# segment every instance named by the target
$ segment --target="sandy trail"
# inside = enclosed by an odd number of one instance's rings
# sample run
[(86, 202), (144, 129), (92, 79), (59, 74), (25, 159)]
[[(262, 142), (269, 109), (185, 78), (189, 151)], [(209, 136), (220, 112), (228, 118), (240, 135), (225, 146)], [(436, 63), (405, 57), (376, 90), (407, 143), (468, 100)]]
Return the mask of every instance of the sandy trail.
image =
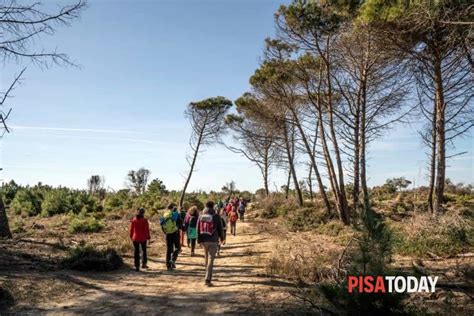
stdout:
[[(177, 262), (177, 269), (170, 272), (166, 271), (163, 257), (150, 256), (147, 271), (136, 272), (128, 268), (109, 273), (80, 273), (68, 271), (54, 272), (53, 276), (81, 288), (81, 291), (76, 291), (60, 302), (50, 301), (39, 305), (33, 313), (64, 315), (85, 314), (95, 314), (126, 315), (130, 314), (175, 315), (217, 314), (230, 313), (245, 314), (266, 311), (268, 305), (274, 311), (279, 309), (287, 295), (285, 291), (291, 284), (262, 277), (264, 257), (271, 251), (270, 235), (258, 232), (256, 224), (239, 222), (237, 236), (229, 236), (220, 257), (216, 258), (213, 279), (214, 287), (204, 287), (204, 260), (202, 248), (197, 247), (197, 257), (189, 257), (190, 249), (185, 247)], [(127, 263), (131, 264), (131, 258), (127, 258)]]

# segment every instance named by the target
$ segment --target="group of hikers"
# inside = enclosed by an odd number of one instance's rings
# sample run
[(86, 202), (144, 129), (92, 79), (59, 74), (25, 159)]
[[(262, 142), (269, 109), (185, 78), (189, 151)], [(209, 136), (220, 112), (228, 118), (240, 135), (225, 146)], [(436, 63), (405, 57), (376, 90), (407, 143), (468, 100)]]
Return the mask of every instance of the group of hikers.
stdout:
[[(214, 263), (214, 259), (220, 255), (221, 247), (226, 244), (227, 231), (227, 227), (230, 226), (230, 233), (236, 237), (236, 226), (238, 220), (244, 221), (244, 217), (247, 204), (243, 198), (229, 197), (225, 201), (219, 200), (216, 204), (212, 201), (207, 202), (204, 209), (200, 212), (197, 206), (193, 205), (186, 211), (182, 206), (178, 212), (178, 207), (173, 203), (169, 204), (166, 211), (160, 218), (160, 225), (165, 236), (167, 249), (166, 254), (166, 266), (168, 271), (175, 269), (178, 256), (182, 251), (185, 238), (187, 247), (191, 248), (190, 255), (195, 257), (196, 243), (200, 245), (204, 250), (206, 271), (205, 278), (205, 285), (212, 286), (211, 282)], [(145, 208), (138, 208), (135, 216), (131, 221), (129, 232), (134, 245), (134, 262), (136, 271), (140, 271), (140, 248), (142, 253), (141, 268), (147, 269), (147, 243), (150, 239), (150, 232), (148, 220), (145, 217)]]

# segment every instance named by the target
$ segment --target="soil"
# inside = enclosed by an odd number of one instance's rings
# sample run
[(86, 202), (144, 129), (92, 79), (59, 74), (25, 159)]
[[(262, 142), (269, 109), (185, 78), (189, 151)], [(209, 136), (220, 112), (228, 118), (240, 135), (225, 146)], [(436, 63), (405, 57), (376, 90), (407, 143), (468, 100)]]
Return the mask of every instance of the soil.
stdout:
[[(247, 222), (239, 222), (237, 236), (228, 236), (227, 244), (223, 246), (220, 256), (216, 259), (212, 287), (204, 286), (204, 258), (202, 249), (198, 246), (195, 257), (190, 256), (190, 248), (184, 247), (177, 261), (177, 270), (167, 271), (164, 262), (164, 241), (160, 236), (151, 243), (148, 268), (139, 272), (134, 271), (131, 256), (125, 256), (126, 267), (117, 271), (102, 273), (80, 272), (56, 269), (55, 261), (60, 257), (61, 250), (57, 243), (27, 239), (2, 245), (2, 251), (15, 248), (8, 261), (4, 256), (0, 256), (0, 264), (4, 263), (5, 270), (0, 272), (0, 281), (13, 282), (17, 304), (8, 310), (9, 313), (18, 313), (59, 315), (94, 314), (116, 315), (139, 314), (161, 315), (238, 314), (250, 314), (282, 313), (289, 307), (287, 289), (293, 287), (292, 283), (264, 277), (264, 261), (269, 252), (270, 234), (258, 233), (258, 226)], [(17, 250), (26, 247), (36, 250), (29, 253)], [(49, 253), (47, 257), (32, 253), (38, 252), (42, 254)]]

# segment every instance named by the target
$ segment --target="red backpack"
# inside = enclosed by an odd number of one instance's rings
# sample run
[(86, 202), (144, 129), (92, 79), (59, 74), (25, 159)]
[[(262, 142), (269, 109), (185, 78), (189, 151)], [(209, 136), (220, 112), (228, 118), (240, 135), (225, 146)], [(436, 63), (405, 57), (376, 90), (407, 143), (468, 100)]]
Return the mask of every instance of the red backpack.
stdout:
[(214, 225), (213, 216), (214, 215), (208, 214), (202, 214), (199, 220), (199, 232), (200, 234), (212, 236), (214, 233), (216, 229)]
[(230, 214), (230, 222), (233, 223), (237, 222), (238, 218), (238, 214), (234, 211), (233, 210)]

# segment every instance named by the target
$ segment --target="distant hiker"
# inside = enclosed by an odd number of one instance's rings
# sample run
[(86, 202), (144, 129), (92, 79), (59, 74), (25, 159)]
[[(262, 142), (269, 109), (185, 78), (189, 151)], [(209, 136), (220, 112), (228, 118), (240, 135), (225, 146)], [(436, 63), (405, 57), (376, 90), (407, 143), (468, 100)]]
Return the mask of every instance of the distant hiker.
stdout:
[[(183, 226), (182, 228), (181, 226), (180, 233), (180, 247), (183, 247), (184, 245), (184, 237), (186, 233), (186, 231)], [(184, 223), (184, 220), (187, 214), (187, 213), (185, 210), (184, 206), (181, 206), (179, 213), (181, 221), (181, 223)]]
[[(228, 217), (226, 211), (223, 209), (222, 208), (219, 212), (220, 217), (221, 219), (223, 231), (223, 234), (224, 238), (222, 242), (222, 245), (225, 245), (226, 239), (227, 225), (228, 221)], [(220, 243), (218, 246), (218, 250), (217, 255), (220, 255), (221, 247)]]
[(173, 203), (168, 206), (168, 209), (163, 215), (160, 219), (160, 222), (162, 229), (166, 236), (166, 244), (167, 248), (166, 257), (166, 261), (167, 269), (171, 270), (177, 267), (175, 264), (179, 254), (181, 247), (180, 249), (179, 231), (182, 227), (181, 219), (176, 207)]
[(236, 211), (238, 211), (239, 203), (239, 199), (236, 197), (235, 196), (232, 200), (233, 209)]
[(195, 254), (195, 249), (197, 237), (197, 224), (199, 216), (197, 206), (192, 206), (188, 211), (185, 218), (183, 226), (186, 232), (188, 243), (188, 247), (191, 246), (191, 256), (193, 257)]
[(236, 236), (236, 224), (238, 220), (238, 215), (236, 211), (232, 209), (228, 216), (229, 218), (230, 227), (230, 231), (233, 236)]
[(147, 243), (150, 239), (150, 235), (149, 226), (148, 220), (144, 218), (145, 210), (144, 208), (138, 208), (136, 214), (136, 215), (131, 221), (129, 230), (130, 238), (132, 239), (134, 248), (134, 262), (136, 271), (139, 271), (140, 267), (140, 247), (143, 255), (142, 268), (148, 268), (147, 263)]
[(233, 210), (233, 206), (231, 202), (228, 202), (225, 209), (227, 214), (229, 215), (232, 211)]
[(214, 262), (218, 248), (219, 241), (224, 242), (224, 237), (222, 224), (220, 216), (214, 211), (214, 202), (210, 201), (206, 203), (206, 207), (203, 211), (198, 220), (198, 243), (204, 248), (205, 256), (206, 275), (205, 276), (205, 285), (212, 286), (211, 282)]
[(241, 196), (239, 203), (239, 207), (238, 211), (240, 220), (243, 221), (244, 221), (244, 217), (246, 209), (246, 202)]
[(219, 211), (224, 208), (224, 204), (222, 200), (223, 199), (219, 199), (218, 204), (217, 202), (217, 207), (218, 211)]

